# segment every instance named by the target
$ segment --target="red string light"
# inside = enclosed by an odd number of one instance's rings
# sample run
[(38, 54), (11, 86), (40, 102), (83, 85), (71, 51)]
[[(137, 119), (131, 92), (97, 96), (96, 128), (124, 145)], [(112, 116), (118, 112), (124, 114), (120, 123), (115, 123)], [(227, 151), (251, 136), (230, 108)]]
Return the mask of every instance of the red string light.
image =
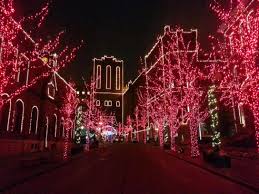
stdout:
[[(14, 20), (15, 10), (13, 4), (13, 0), (0, 1), (0, 75), (1, 82), (0, 85), (0, 94), (9, 93), (10, 99), (20, 94), (40, 81), (71, 62), (75, 57), (77, 52), (81, 46), (81, 45), (71, 48), (66, 46), (64, 50), (59, 48), (61, 38), (64, 32), (60, 32), (53, 40), (47, 40), (45, 43), (42, 39), (37, 42), (24, 29), (23, 24), (27, 27), (32, 25), (33, 22), (37, 22), (39, 28), (48, 14), (49, 3), (46, 4), (41, 10), (33, 16), (27, 17), (27, 20), (24, 19), (18, 22)], [(26, 73), (30, 72), (28, 79), (25, 84), (17, 84), (18, 74)], [(33, 77), (31, 72), (37, 72), (37, 76)], [(0, 97), (0, 105), (3, 104), (3, 99)], [(49, 59), (44, 61), (44, 58)], [(54, 53), (56, 53), (54, 60)]]
[(73, 83), (69, 83), (69, 86), (66, 87), (66, 91), (65, 93), (63, 105), (60, 112), (63, 116), (64, 120), (64, 125), (65, 133), (64, 146), (63, 159), (66, 160), (68, 159), (69, 151), (69, 143), (71, 142), (69, 136), (69, 135), (72, 129), (73, 131), (73, 126), (75, 118), (75, 110), (78, 105), (79, 102), (76, 95), (76, 91), (72, 89), (76, 85)]
[(217, 48), (215, 52), (217, 56), (223, 56), (226, 62), (222, 64), (214, 64), (216, 71), (222, 74), (222, 79), (220, 83), (220, 89), (222, 93), (222, 97), (221, 99), (225, 104), (225, 105), (234, 107), (236, 104), (242, 104), (248, 107), (253, 112), (254, 118), (254, 122), (257, 145), (258, 153), (259, 151), (259, 139), (258, 135), (259, 129), (259, 105), (258, 98), (259, 92), (258, 87), (259, 79), (258, 75), (259, 71), (257, 62), (258, 52), (259, 17), (258, 6), (258, 0), (252, 0), (248, 2), (236, 0), (231, 2), (228, 9), (224, 8), (219, 3), (211, 5), (217, 17), (222, 23), (219, 29), (220, 32), (225, 36), (226, 42), (222, 42), (218, 41)]

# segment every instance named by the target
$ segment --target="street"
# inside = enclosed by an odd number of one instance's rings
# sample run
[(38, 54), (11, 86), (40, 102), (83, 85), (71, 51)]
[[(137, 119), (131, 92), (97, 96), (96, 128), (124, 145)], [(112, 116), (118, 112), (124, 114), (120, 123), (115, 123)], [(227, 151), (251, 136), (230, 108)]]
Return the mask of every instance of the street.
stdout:
[(241, 193), (246, 194), (253, 192), (242, 186), (210, 173), (176, 158), (165, 152), (160, 148), (149, 145), (137, 144), (121, 144), (106, 145), (96, 150), (92, 150), (76, 160), (72, 161), (67, 165), (63, 166), (52, 171), (36, 177), (5, 192), (7, 194), (89, 194), (170, 194), (174, 193), (179, 194), (214, 194), (230, 194), (232, 193), (237, 194)]

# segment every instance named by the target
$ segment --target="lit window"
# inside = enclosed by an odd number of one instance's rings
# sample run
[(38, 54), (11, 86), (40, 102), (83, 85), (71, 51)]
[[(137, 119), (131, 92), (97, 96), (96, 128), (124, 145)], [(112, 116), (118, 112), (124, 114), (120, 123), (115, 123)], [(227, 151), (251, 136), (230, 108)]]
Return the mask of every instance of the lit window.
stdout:
[(107, 66), (106, 67), (106, 89), (111, 89), (111, 66), (109, 65)]
[(169, 84), (169, 87), (174, 88), (175, 86), (174, 82), (173, 80), (170, 86)]
[(121, 80), (120, 75), (121, 77), (120, 72), (120, 68), (118, 65), (116, 68), (116, 90), (120, 90), (120, 86), (121, 88), (120, 84)]
[(105, 100), (104, 102), (104, 106), (110, 106), (108, 107), (112, 106), (112, 101), (110, 100)]
[(1, 63), (2, 55), (2, 50), (3, 52), (2, 47), (3, 43), (3, 39), (4, 38), (0, 37), (0, 61)]
[(28, 84), (29, 74), (30, 61), (29, 60), (26, 56), (22, 54), (19, 57), (19, 53), (17, 48), (15, 52), (16, 58), (15, 65), (17, 69), (16, 81), (22, 84)]
[(116, 101), (116, 107), (120, 107), (120, 101)]
[(101, 89), (101, 66), (99, 65), (97, 65), (97, 70), (96, 83), (97, 81), (96, 85), (97, 89)]
[(233, 69), (233, 73), (235, 78), (237, 77), (237, 65), (235, 65)]
[(245, 128), (245, 116), (244, 111), (243, 104), (238, 104), (238, 108), (239, 114), (240, 124), (244, 126)]
[(100, 100), (96, 100), (96, 106), (100, 106)]
[(54, 99), (55, 95), (55, 87), (53, 83), (54, 82), (50, 82), (49, 84), (48, 82), (48, 88), (47, 89), (48, 93), (48, 97), (52, 99)]

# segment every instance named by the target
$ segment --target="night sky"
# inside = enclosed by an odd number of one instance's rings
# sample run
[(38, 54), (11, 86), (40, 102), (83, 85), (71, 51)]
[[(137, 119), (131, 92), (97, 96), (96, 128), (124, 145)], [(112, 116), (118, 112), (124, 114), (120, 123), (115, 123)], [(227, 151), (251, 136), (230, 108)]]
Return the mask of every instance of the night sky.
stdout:
[[(92, 59), (95, 57), (101, 57), (104, 55), (111, 55), (124, 60), (126, 78), (125, 83), (131, 79), (135, 78), (140, 67), (140, 57), (143, 57), (152, 47), (155, 42), (158, 35), (163, 33), (163, 25), (180, 26), (187, 30), (191, 28), (198, 28), (199, 32), (199, 38), (203, 47), (206, 47), (207, 36), (215, 31), (217, 26), (213, 15), (209, 8), (209, 0), (90, 0), (73, 0), (52, 0), (49, 16), (42, 30), (46, 32), (51, 36), (61, 30), (66, 30), (66, 34), (64, 38), (66, 44), (79, 44), (80, 40), (84, 40), (85, 44), (81, 49), (75, 61), (64, 69), (61, 73), (66, 79), (70, 78), (74, 79), (78, 83), (82, 81), (81, 77), (84, 76), (87, 80), (92, 73)], [(16, 0), (16, 6), (19, 14), (28, 14), (40, 7), (44, 0)]]

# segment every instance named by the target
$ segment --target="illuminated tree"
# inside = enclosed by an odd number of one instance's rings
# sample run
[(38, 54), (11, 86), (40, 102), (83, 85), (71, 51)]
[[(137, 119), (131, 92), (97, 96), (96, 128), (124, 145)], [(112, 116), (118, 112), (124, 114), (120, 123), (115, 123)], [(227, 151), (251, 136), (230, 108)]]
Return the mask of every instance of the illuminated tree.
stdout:
[(191, 43), (184, 40), (183, 30), (178, 28), (172, 33), (168, 30), (165, 39), (160, 38), (159, 54), (156, 60), (155, 66), (148, 70), (146, 74), (146, 93), (141, 97), (146, 99), (146, 103), (140, 103), (142, 107), (146, 106), (147, 114), (148, 119), (152, 121), (158, 129), (158, 131), (160, 138), (160, 145), (165, 144), (163, 137), (166, 127), (170, 127), (171, 147), (172, 150), (176, 150), (174, 139), (178, 129), (181, 125), (186, 124), (188, 125), (190, 131), (191, 155), (195, 157), (199, 155), (198, 142), (198, 130), (200, 123), (204, 121), (208, 116), (208, 112), (205, 106), (206, 93), (204, 88), (200, 82), (203, 79), (204, 75), (199, 66), (197, 60), (197, 52), (190, 52)]
[[(224, 105), (235, 107), (236, 104), (249, 107), (252, 111), (254, 116), (255, 133), (258, 151), (259, 153), (259, 104), (258, 97), (259, 93), (258, 86), (259, 81), (258, 61), (257, 62), (258, 56), (259, 21), (258, 2), (254, 0), (248, 1), (233, 0), (228, 6), (224, 6), (221, 4), (216, 2), (211, 5), (212, 9), (216, 14), (217, 18), (221, 21), (221, 25), (218, 31), (223, 34), (226, 41), (217, 41), (214, 54), (224, 61), (223, 63), (218, 63), (214, 64), (214, 74), (221, 74), (220, 86), (219, 87), (222, 92), (221, 100), (226, 104)], [(235, 117), (235, 109), (233, 108), (234, 119)]]
[[(1, 95), (4, 93), (8, 93), (10, 99), (20, 94), (28, 88), (33, 86), (41, 80), (48, 77), (52, 73), (57, 71), (69, 63), (75, 57), (75, 53), (80, 47), (70, 48), (67, 46), (60, 50), (60, 42), (61, 36), (65, 33), (61, 32), (59, 33), (51, 40), (46, 40), (40, 39), (36, 42), (32, 37), (33, 33), (29, 34), (27, 31), (38, 30), (41, 26), (48, 13), (49, 3), (46, 4), (41, 10), (33, 16), (25, 17), (18, 21), (14, 19), (16, 13), (13, 4), (13, 0), (5, 0), (0, 2), (0, 81), (1, 79), (0, 88), (0, 107), (4, 102)], [(30, 71), (29, 79), (24, 78), (24, 83), (20, 80), (21, 75), (26, 74)], [(36, 29), (29, 29), (36, 26)]]
[(139, 142), (139, 131), (138, 133), (139, 129), (139, 107), (137, 104), (134, 112), (134, 118), (133, 122), (135, 123), (135, 128), (133, 130), (134, 140), (138, 140), (136, 141)]
[(74, 137), (76, 145), (77, 144), (81, 144), (81, 135), (82, 131), (85, 127), (85, 116), (84, 112), (83, 107), (79, 105), (77, 108), (76, 115), (76, 121), (75, 125), (76, 123), (75, 130), (75, 137)]
[(76, 107), (77, 107), (79, 102), (76, 95), (76, 91), (74, 90), (74, 86), (76, 86), (72, 83), (69, 83), (69, 86), (66, 87), (66, 92), (64, 95), (63, 104), (60, 112), (64, 119), (64, 126), (65, 132), (64, 147), (63, 158), (64, 160), (68, 159), (69, 149), (69, 145), (71, 142), (69, 136), (70, 133), (73, 128), (74, 123), (75, 119), (75, 113)]
[(143, 133), (144, 143), (146, 143), (146, 136), (147, 132), (146, 129), (146, 125), (148, 124), (151, 117), (151, 115), (149, 115), (147, 109), (148, 111), (147, 102), (147, 95), (146, 90), (140, 91), (142, 90), (139, 90), (137, 96), (138, 94), (138, 100), (137, 105), (135, 109), (135, 118), (137, 138), (139, 142), (139, 133)]
[(128, 134), (129, 135), (130, 133), (131, 136), (127, 138), (130, 138), (132, 141), (132, 131), (133, 133), (132, 126), (132, 120), (130, 116), (127, 117), (126, 126), (126, 131), (125, 129), (127, 135)]
[(99, 129), (98, 133), (99, 131), (100, 133), (102, 126), (113, 125), (115, 121), (110, 119), (113, 118), (113, 115), (109, 115), (103, 110), (98, 106), (96, 106), (96, 95), (95, 97), (96, 82), (92, 78), (91, 81), (89, 84), (85, 83), (85, 88), (87, 92), (87, 96), (85, 100), (84, 98), (83, 104), (84, 103), (86, 107), (86, 111), (84, 113), (84, 121), (85, 121), (84, 125), (88, 130), (90, 129), (94, 130)]
[(214, 85), (210, 87), (208, 91), (208, 104), (211, 120), (211, 126), (210, 124), (212, 131), (217, 131), (218, 129), (218, 123), (219, 125), (218, 116), (218, 112), (217, 99), (215, 95), (215, 91), (216, 89), (215, 85)]

